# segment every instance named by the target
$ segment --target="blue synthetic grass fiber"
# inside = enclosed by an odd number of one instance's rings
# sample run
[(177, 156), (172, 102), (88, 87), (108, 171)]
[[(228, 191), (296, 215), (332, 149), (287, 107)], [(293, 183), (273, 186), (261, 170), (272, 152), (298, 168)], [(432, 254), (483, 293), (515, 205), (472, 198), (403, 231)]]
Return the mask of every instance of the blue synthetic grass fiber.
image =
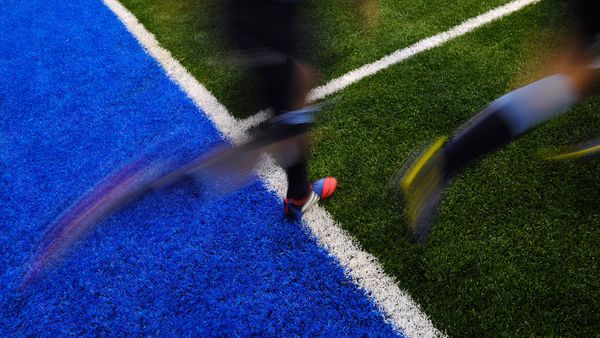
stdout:
[(207, 200), (192, 186), (183, 185), (149, 194), (101, 223), (69, 252), (68, 256), (29, 289), (17, 289), (29, 262), (51, 221), (111, 172), (147, 151), (193, 155), (223, 141), (214, 127), (147, 54), (101, 1), (8, 1), (4, 1), (0, 17), (0, 139), (0, 336), (129, 335), (177, 336), (186, 335), (258, 335), (391, 336), (396, 335), (370, 300), (344, 275), (343, 270), (298, 223), (283, 221), (280, 201), (258, 181), (228, 197)]

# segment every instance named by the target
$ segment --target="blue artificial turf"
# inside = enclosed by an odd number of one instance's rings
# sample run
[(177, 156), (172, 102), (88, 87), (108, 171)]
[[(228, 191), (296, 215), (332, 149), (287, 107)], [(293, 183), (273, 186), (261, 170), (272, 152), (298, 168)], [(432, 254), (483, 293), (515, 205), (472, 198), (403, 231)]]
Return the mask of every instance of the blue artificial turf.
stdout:
[(391, 336), (396, 335), (369, 299), (351, 283), (334, 260), (297, 224), (282, 221), (281, 202), (258, 182), (225, 198), (206, 201), (189, 185), (152, 193), (100, 224), (73, 249), (64, 261), (27, 290), (17, 289), (30, 260), (50, 222), (67, 207), (106, 176), (144, 151), (194, 154), (222, 141), (213, 126), (137, 43), (116, 18), (100, 1), (5, 1), (0, 17), (0, 142), (0, 336), (25, 335), (43, 336), (124, 334), (165, 336), (180, 335), (352, 335)]

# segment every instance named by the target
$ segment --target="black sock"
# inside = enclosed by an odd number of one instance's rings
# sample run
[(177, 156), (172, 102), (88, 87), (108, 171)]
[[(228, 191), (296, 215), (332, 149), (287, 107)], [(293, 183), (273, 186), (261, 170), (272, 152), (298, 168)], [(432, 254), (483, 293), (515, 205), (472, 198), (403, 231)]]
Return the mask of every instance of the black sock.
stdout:
[(287, 197), (295, 200), (300, 201), (304, 199), (308, 196), (310, 184), (307, 177), (307, 164), (305, 160), (301, 160), (300, 162), (286, 170), (288, 181), (288, 188)]
[(472, 120), (466, 124), (461, 131), (450, 140), (443, 150), (446, 162), (446, 167), (447, 175), (451, 176), (469, 162), (482, 155), (493, 151), (509, 143), (513, 138), (510, 127), (501, 116), (501, 110), (494, 109), (494, 107), (490, 106), (480, 113)]
[(449, 176), (477, 157), (490, 152), (508, 143), (520, 135), (560, 113), (565, 111), (580, 100), (580, 96), (573, 86), (569, 77), (563, 74), (556, 74), (517, 89), (499, 98), (473, 119), (448, 143), (444, 150), (447, 163), (447, 171)]

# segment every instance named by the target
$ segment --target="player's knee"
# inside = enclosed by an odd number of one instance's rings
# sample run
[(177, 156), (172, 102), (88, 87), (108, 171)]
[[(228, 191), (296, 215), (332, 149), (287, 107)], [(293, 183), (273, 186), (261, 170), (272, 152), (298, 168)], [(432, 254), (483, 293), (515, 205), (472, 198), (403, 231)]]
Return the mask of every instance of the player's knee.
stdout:
[(567, 110), (580, 100), (580, 96), (570, 77), (563, 74), (556, 74), (515, 90), (507, 94), (495, 101), (492, 105), (496, 107), (502, 117), (508, 124), (512, 132), (513, 136), (517, 136), (545, 121)]

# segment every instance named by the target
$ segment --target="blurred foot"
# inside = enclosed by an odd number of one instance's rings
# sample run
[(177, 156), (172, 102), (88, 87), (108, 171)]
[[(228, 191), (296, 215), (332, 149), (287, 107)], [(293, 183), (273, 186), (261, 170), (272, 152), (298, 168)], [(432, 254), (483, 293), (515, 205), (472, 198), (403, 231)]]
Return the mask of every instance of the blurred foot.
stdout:
[(600, 138), (590, 141), (574, 146), (567, 148), (560, 152), (546, 157), (546, 159), (551, 160), (563, 160), (585, 158), (596, 158), (600, 157)]
[(408, 231), (419, 243), (424, 243), (427, 239), (430, 233), (435, 216), (439, 205), (440, 197), (447, 180), (444, 157), (442, 153), (443, 146), (447, 138), (442, 136), (426, 149), (416, 160), (407, 162), (402, 170), (398, 172), (392, 181), (393, 188), (400, 193), (406, 205), (405, 213), (409, 224)]
[(306, 198), (302, 200), (295, 200), (287, 197), (284, 201), (284, 213), (288, 219), (300, 219), (302, 215), (320, 200), (324, 200), (330, 198), (336, 189), (337, 187), (337, 180), (332, 177), (325, 177), (312, 183), (310, 192)]

